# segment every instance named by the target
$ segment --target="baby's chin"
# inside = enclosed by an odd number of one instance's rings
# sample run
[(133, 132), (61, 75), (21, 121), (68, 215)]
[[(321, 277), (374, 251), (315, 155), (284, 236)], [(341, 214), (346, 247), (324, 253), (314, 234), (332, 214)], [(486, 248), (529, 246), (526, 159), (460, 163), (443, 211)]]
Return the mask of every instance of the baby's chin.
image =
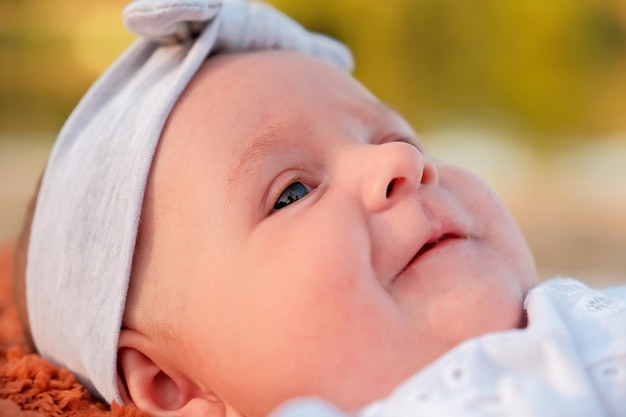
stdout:
[(524, 308), (524, 300), (527, 290), (523, 288), (509, 288), (509, 293), (503, 288), (498, 297), (487, 298), (479, 293), (468, 295), (465, 303), (459, 303), (459, 310), (449, 310), (447, 318), (443, 312), (437, 317), (435, 326), (447, 329), (444, 335), (449, 335), (451, 344), (460, 344), (468, 340), (489, 334), (525, 328), (527, 320)]

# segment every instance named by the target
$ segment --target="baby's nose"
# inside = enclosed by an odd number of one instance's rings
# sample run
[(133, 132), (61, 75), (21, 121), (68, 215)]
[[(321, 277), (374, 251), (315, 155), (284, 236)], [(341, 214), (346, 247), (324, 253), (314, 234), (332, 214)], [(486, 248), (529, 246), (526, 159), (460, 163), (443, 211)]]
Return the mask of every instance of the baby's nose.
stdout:
[(438, 174), (436, 166), (423, 155), (421, 151), (414, 146), (404, 142), (390, 142), (370, 148), (370, 157), (363, 167), (364, 174), (363, 189), (364, 200), (369, 209), (373, 211), (383, 211), (411, 193), (416, 192), (420, 186), (436, 184), (438, 180)]

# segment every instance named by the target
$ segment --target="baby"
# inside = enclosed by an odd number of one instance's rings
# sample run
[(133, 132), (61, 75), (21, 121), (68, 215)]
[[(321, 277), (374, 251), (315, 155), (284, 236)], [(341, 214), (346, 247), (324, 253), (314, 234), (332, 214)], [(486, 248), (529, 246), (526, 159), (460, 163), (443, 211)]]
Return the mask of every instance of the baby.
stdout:
[(340, 44), (308, 33), (269, 7), (233, 1), (156, 1), (139, 2), (126, 9), (127, 23), (145, 36), (93, 87), (63, 129), (44, 174), (30, 233), (26, 274), (28, 314), (34, 341), (41, 353), (72, 370), (98, 397), (131, 403), (156, 416), (265, 416), (288, 399), (313, 395), (348, 411), (378, 412), (376, 406), (363, 407), (390, 394), (401, 383), (450, 352), (462, 352), (466, 341), (497, 332), (522, 334), (527, 322), (524, 300), (535, 283), (535, 264), (524, 238), (503, 204), (476, 175), (428, 156), (411, 126), (346, 72), (351, 60)]

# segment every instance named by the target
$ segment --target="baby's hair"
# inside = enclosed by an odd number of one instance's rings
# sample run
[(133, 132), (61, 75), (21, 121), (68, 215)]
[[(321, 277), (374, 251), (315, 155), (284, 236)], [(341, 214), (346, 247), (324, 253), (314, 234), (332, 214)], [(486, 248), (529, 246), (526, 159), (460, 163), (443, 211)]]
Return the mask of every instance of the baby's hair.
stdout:
[(28, 317), (26, 294), (26, 269), (31, 228), (40, 187), (41, 181), (41, 176), (35, 188), (35, 192), (28, 205), (20, 234), (19, 234), (15, 251), (13, 274), (13, 279), (14, 299), (17, 309), (20, 322), (25, 338), (25, 340), (29, 347), (35, 350)]

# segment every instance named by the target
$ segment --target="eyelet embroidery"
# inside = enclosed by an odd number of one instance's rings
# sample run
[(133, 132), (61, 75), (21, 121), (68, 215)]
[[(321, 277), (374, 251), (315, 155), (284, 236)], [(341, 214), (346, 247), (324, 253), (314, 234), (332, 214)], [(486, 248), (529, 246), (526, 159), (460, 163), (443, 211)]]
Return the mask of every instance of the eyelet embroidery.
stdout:
[(444, 372), (444, 378), (448, 385), (452, 387), (456, 387), (462, 385), (467, 381), (468, 377), (468, 372), (464, 369), (460, 367), (451, 367)]

